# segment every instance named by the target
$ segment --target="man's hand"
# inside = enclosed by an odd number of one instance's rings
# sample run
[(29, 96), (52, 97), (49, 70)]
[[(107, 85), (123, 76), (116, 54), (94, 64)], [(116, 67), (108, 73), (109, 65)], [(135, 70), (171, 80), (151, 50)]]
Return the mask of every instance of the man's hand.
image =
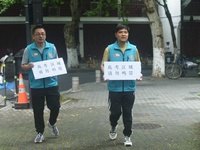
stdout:
[(29, 70), (33, 68), (34, 66), (32, 62), (29, 62), (31, 63), (21, 65), (23, 70)]
[(141, 74), (139, 79), (136, 80), (138, 81), (142, 81), (142, 76), (144, 75)]
[(32, 62), (31, 62), (27, 64), (29, 69), (33, 68), (34, 66)]
[(109, 81), (108, 80), (107, 78), (106, 80), (103, 74), (104, 83), (105, 82)]

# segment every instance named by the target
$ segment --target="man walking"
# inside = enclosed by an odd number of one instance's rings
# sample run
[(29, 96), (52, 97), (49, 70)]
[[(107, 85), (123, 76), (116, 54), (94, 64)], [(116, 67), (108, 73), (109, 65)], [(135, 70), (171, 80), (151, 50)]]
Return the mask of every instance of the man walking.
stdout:
[(50, 116), (48, 121), (47, 124), (51, 129), (52, 134), (56, 136), (59, 135), (59, 131), (56, 125), (54, 124), (57, 122), (57, 118), (59, 113), (60, 105), (60, 94), (58, 90), (58, 83), (57, 78), (56, 76), (44, 78), (42, 79), (35, 79), (33, 73), (32, 69), (34, 66), (33, 62), (35, 62), (54, 59), (58, 57), (57, 55), (57, 51), (54, 45), (55, 44), (50, 43), (46, 41), (46, 33), (45, 28), (40, 25), (38, 25), (33, 28), (32, 33), (32, 37), (34, 41), (33, 43), (29, 45), (25, 48), (22, 60), (22, 64), (21, 65), (23, 70), (28, 70), (28, 75), (31, 93), (32, 104), (34, 116), (35, 126), (37, 134), (37, 135), (34, 141), (36, 143), (40, 143), (44, 140), (44, 136), (43, 135), (45, 126), (44, 121), (44, 115), (45, 99), (46, 101), (47, 106), (50, 110)]
[[(113, 140), (117, 138), (117, 131), (118, 121), (122, 113), (124, 128), (123, 133), (125, 137), (124, 145), (127, 146), (132, 146), (132, 142), (130, 138), (130, 137), (132, 133), (132, 109), (134, 102), (135, 98), (136, 82), (135, 80), (110, 80), (107, 82), (109, 94), (109, 98), (108, 98), (110, 114), (109, 118), (111, 126), (111, 131), (110, 129), (109, 137)], [(128, 42), (129, 31), (129, 27), (121, 24), (116, 27), (115, 34), (117, 41), (114, 43), (110, 45), (105, 49), (101, 65), (101, 69), (103, 73), (104, 71), (104, 62), (109, 61), (119, 61), (123, 62), (128, 61), (140, 61), (139, 54), (137, 49), (136, 46)]]

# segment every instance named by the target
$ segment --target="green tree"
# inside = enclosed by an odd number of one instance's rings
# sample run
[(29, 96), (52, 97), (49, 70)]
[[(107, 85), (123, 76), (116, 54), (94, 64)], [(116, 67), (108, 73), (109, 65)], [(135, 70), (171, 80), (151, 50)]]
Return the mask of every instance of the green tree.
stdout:
[(4, 12), (12, 5), (16, 3), (23, 3), (26, 1), (24, 0), (0, 0), (0, 14)]
[(70, 1), (70, 5), (71, 11), (72, 19), (70, 23), (66, 23), (64, 27), (64, 34), (67, 53), (68, 59), (68, 68), (78, 68), (79, 66), (78, 58), (77, 53), (76, 47), (75, 34), (76, 31), (79, 27), (80, 20), (81, 14), (83, 8), (84, 0), (72, 0)]

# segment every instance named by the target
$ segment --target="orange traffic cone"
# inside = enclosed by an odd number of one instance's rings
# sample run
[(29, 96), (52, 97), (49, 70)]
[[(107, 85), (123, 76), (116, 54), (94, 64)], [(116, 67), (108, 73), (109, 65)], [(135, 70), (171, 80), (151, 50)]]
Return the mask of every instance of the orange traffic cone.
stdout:
[(29, 104), (27, 96), (25, 89), (25, 86), (23, 80), (22, 74), (20, 74), (19, 77), (19, 87), (18, 85), (19, 90), (18, 95), (18, 100), (16, 104), (15, 102), (15, 108), (17, 109), (21, 109), (19, 108), (24, 109), (29, 108)]

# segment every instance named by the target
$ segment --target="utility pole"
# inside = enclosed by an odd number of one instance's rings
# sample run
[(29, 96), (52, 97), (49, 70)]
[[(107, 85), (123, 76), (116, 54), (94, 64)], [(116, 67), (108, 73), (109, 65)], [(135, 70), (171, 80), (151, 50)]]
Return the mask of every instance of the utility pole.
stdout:
[(30, 15), (29, 17), (30, 12), (29, 9), (30, 11), (29, 6), (30, 8), (29, 1), (30, 0), (25, 0), (25, 10), (26, 16), (25, 20), (26, 30), (26, 43), (27, 45), (31, 43), (31, 39), (30, 26)]
[(26, 43), (27, 45), (31, 43), (31, 25), (43, 24), (43, 15), (42, 10), (43, 12), (42, 7), (42, 0), (25, 0), (25, 4), (26, 20), (25, 22), (26, 26), (26, 39), (27, 43)]
[[(25, 0), (25, 4), (26, 20), (25, 22), (26, 26), (26, 44), (28, 45), (32, 42), (31, 37), (31, 25), (43, 24), (43, 20), (42, 5), (42, 0)], [(29, 96), (30, 108), (32, 108), (32, 103), (31, 94), (30, 85), (28, 85), (29, 87)]]

